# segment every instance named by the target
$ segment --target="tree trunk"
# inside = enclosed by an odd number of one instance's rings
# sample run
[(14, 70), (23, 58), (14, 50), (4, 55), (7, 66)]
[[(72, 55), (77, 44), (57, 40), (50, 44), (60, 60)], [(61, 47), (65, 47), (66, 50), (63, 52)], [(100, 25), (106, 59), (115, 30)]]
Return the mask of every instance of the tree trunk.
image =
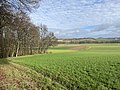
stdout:
[(3, 58), (3, 54), (4, 50), (3, 45), (3, 31), (4, 30), (0, 29), (0, 58)]
[(30, 55), (34, 54), (33, 53), (32, 50), (32, 46), (30, 44)]
[(16, 53), (15, 57), (19, 56), (18, 55), (19, 49), (19, 42), (18, 40), (16, 49)]
[(15, 56), (14, 55), (15, 50), (15, 46), (14, 45), (11, 53), (11, 57)]

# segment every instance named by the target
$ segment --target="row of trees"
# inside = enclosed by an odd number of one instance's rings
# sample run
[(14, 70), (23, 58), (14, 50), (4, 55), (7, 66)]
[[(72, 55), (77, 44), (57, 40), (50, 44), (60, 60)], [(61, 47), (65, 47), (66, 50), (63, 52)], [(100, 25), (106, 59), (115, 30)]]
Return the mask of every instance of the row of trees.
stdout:
[(64, 39), (58, 40), (58, 44), (78, 44), (91, 43), (120, 43), (120, 38), (111, 38), (105, 39), (107, 38), (102, 38), (102, 40), (97, 39), (93, 38), (88, 38), (84, 39), (86, 38), (83, 38), (79, 39)]
[[(27, 6), (30, 4), (33, 4), (32, 0), (15, 0), (16, 1), (15, 5), (13, 2), (8, 2), (7, 0), (4, 0), (0, 1), (0, 35), (0, 58), (13, 57), (13, 56), (24, 55), (29, 55), (41, 53), (46, 53), (49, 46), (55, 45), (57, 40), (53, 33), (52, 32), (48, 32), (47, 26), (42, 24), (39, 26), (34, 25), (30, 20), (30, 19), (25, 12), (26, 9), (30, 10), (31, 9)], [(19, 6), (21, 7), (19, 8), (18, 6)], [(26, 8), (24, 9), (24, 6)], [(33, 0), (34, 1), (36, 0)], [(25, 1), (27, 2), (24, 2)], [(17, 3), (18, 2), (20, 3)]]

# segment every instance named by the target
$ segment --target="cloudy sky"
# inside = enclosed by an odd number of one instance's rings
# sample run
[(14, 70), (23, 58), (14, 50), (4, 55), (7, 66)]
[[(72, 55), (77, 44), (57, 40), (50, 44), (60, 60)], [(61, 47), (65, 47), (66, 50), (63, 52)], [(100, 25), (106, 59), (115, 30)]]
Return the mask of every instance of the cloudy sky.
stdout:
[(71, 38), (96, 37), (120, 37), (120, 0), (42, 0), (39, 8), (30, 14), (30, 16), (33, 22), (38, 25), (42, 23), (42, 24), (46, 24), (48, 26), (48, 30), (54, 32), (57, 38)]

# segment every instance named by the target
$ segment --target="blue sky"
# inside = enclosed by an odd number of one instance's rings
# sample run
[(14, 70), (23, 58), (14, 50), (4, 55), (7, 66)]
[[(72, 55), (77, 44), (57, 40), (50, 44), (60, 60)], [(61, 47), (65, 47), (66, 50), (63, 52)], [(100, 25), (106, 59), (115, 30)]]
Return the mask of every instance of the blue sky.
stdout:
[(48, 26), (48, 30), (54, 32), (57, 38), (71, 38), (90, 37), (120, 37), (120, 0), (42, 0), (40, 3), (40, 7), (36, 10), (30, 14), (32, 21), (33, 22), (38, 25), (42, 24), (46, 24)]

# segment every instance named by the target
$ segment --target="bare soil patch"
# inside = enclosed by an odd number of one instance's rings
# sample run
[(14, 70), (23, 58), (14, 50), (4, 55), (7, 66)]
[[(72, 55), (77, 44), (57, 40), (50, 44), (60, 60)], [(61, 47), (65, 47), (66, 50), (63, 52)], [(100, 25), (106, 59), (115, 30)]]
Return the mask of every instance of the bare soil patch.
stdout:
[(89, 48), (88, 46), (75, 46), (69, 49), (73, 50), (81, 50)]

